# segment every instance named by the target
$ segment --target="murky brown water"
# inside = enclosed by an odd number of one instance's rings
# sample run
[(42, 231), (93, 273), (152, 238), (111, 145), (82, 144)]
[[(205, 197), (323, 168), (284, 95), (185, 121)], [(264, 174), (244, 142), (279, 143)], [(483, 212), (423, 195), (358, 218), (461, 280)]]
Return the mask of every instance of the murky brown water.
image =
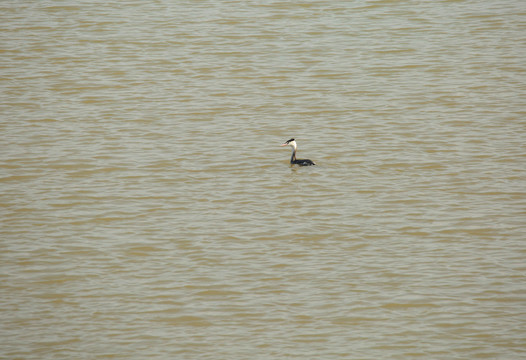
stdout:
[[(0, 359), (520, 359), (526, 351), (526, 141), (526, 4), (522, 1), (320, 1), (298, 2), (252, 1), (123, 1), (117, 2), (65, 1), (4, 1), (0, 6), (0, 159), (0, 319)], [(291, 137), (298, 139), (299, 155), (316, 161), (317, 167), (289, 168), (289, 150), (277, 146)]]

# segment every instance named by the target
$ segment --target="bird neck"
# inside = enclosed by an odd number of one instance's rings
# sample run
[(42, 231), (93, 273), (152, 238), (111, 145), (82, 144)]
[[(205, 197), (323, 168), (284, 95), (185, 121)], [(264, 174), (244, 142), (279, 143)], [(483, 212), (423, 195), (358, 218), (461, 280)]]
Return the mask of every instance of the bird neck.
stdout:
[(296, 160), (296, 148), (293, 147), (292, 150), (291, 163)]

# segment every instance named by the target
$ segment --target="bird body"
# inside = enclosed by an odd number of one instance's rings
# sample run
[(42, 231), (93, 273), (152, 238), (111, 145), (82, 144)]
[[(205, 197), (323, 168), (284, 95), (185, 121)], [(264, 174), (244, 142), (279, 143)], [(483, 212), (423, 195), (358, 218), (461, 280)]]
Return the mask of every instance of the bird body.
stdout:
[(285, 146), (289, 145), (292, 149), (292, 153), (290, 163), (292, 165), (307, 166), (316, 165), (312, 160), (308, 159), (297, 159), (296, 157), (296, 153), (297, 145), (294, 138), (292, 138), (287, 141), (280, 146)]

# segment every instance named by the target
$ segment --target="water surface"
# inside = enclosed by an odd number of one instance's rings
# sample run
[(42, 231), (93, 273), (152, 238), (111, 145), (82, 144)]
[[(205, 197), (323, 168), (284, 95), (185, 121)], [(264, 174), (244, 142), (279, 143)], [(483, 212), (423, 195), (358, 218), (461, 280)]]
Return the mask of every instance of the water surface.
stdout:
[[(307, 1), (294, 3), (274, 1), (95, 2), (66, 1), (7, 2), (0, 5), (0, 129), (0, 277), (0, 357), (8, 359), (310, 359), (518, 359), (524, 355), (526, 330), (526, 276), (524, 236), (526, 229), (525, 103), (526, 95), (526, 9), (522, 1)], [(298, 140), (298, 156), (315, 160), (317, 167), (290, 168), (289, 150), (277, 146), (293, 136)]]

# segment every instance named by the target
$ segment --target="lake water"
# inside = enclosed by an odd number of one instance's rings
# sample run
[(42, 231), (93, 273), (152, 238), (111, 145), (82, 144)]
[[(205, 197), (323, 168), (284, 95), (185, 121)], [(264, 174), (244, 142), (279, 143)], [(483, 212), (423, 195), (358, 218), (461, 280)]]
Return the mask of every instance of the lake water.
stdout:
[[(521, 359), (526, 354), (526, 3), (522, 0), (496, 1), (175, 1), (4, 1), (0, 6), (0, 359)], [(290, 149), (278, 146), (293, 136), (298, 142), (298, 156), (313, 159), (317, 167), (290, 167)]]

